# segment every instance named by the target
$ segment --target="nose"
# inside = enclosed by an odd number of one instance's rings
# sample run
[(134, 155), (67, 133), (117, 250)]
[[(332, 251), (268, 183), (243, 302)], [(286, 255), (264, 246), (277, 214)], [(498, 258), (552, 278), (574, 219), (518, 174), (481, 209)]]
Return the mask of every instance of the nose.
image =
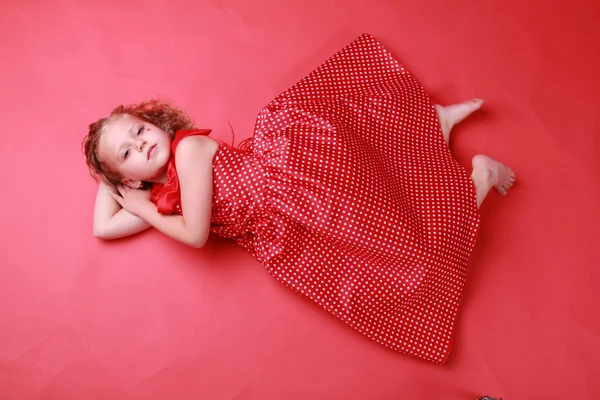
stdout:
[(139, 139), (136, 142), (136, 146), (138, 150), (138, 151), (142, 151), (146, 145), (148, 143), (145, 140)]

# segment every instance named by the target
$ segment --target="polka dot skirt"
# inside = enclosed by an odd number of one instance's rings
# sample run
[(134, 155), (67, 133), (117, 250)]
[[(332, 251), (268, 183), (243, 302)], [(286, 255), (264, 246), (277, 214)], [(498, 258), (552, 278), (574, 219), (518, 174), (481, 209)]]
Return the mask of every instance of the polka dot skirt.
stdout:
[(433, 104), (417, 81), (371, 35), (363, 34), (266, 106), (257, 117), (253, 138), (237, 149), (222, 143), (214, 159), (214, 198), (212, 231), (219, 235), (233, 238), (256, 257), (277, 280), (309, 298), (362, 334), (391, 349), (442, 364), (449, 355), (455, 319), (466, 276), (466, 266), (474, 245), (479, 221), (474, 187), (467, 172), (452, 156), (443, 138)]

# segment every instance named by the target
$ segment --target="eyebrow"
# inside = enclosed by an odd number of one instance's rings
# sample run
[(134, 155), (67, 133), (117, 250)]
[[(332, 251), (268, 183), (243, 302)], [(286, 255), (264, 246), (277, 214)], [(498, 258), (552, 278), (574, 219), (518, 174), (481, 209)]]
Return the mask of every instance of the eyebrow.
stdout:
[[(121, 162), (123, 161), (123, 157), (121, 157), (121, 153), (123, 148), (123, 145), (120, 145), (117, 149), (117, 159)], [(134, 133), (133, 132), (133, 128), (137, 122), (138, 121), (136, 121), (132, 123), (127, 131), (130, 134)]]

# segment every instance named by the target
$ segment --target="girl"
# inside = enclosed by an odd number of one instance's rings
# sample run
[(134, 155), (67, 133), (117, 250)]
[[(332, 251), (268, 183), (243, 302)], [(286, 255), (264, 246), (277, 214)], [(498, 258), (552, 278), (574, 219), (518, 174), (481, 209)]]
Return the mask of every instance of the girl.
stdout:
[(483, 105), (480, 99), (445, 107), (433, 104), (423, 89), (376, 39), (364, 33), (266, 106), (257, 117), (253, 138), (236, 148), (209, 138), (210, 129), (197, 129), (191, 119), (179, 109), (155, 100), (116, 109), (108, 116), (92, 124), (84, 145), (88, 166), (100, 182), (94, 212), (94, 235), (106, 240), (129, 236), (152, 226), (171, 237), (193, 247), (203, 247), (210, 232), (233, 239), (251, 253), (278, 280), (311, 299), (364, 335), (390, 348), (440, 364), (448, 357), (455, 317), (465, 281), (467, 261), (474, 246), (479, 221), (478, 208), (492, 187), (504, 195), (516, 178), (508, 167), (483, 155), (475, 156), (470, 177), (451, 155), (448, 145), (452, 127)]

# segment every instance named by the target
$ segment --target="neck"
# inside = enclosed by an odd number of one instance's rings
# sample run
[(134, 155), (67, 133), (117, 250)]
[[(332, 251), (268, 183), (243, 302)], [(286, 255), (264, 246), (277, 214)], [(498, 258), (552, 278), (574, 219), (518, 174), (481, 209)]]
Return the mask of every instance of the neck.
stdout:
[(167, 179), (167, 173), (165, 170), (165, 172), (155, 178), (148, 180), (148, 182), (153, 183), (157, 183), (162, 184), (166, 183)]

